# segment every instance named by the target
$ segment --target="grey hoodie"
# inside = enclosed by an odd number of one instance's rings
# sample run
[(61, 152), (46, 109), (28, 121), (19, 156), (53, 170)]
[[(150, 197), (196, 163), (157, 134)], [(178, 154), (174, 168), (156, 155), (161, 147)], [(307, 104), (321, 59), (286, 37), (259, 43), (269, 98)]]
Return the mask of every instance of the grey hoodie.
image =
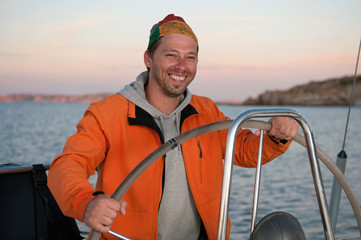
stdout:
[[(181, 148), (179, 147), (168, 152), (166, 155), (164, 178), (164, 188), (162, 198), (159, 209), (158, 218), (158, 239), (198, 239), (200, 231), (201, 220), (198, 212), (190, 189), (188, 183)], [(163, 133), (164, 142), (180, 134), (180, 113), (189, 103), (191, 99), (191, 94), (188, 88), (182, 97), (181, 101), (177, 108), (169, 115), (165, 115), (149, 104), (145, 96), (144, 87), (148, 80), (149, 76), (148, 72), (143, 72), (137, 77), (136, 81), (124, 87), (119, 93), (139, 107), (146, 111), (152, 116)]]

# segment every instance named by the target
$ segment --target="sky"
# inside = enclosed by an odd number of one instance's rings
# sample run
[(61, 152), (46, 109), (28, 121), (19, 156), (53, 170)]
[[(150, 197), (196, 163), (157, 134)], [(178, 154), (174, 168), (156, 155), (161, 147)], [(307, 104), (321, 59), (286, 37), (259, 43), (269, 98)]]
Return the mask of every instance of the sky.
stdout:
[(197, 75), (189, 88), (193, 94), (207, 96), (217, 101), (242, 101), (249, 97), (254, 97), (268, 90), (282, 90), (312, 81), (319, 81), (342, 76), (354, 76), (358, 48), (361, 36), (361, 0), (255, 0), (143, 1), (109, 0), (105, 1), (93, 0), (60, 1), (42, 0), (0, 0), (0, 94), (25, 93), (66, 94), (83, 94), (105, 92), (116, 92), (135, 79), (138, 74), (145, 70), (143, 55), (147, 46), (151, 27), (170, 13), (183, 17), (197, 35), (199, 42), (199, 59)]

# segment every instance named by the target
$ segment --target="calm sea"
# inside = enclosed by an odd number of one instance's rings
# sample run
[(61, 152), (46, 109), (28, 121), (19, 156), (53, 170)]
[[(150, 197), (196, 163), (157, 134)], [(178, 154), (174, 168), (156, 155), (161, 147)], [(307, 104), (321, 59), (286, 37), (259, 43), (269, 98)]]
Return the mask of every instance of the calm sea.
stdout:
[[(8, 163), (29, 164), (40, 163), (49, 164), (56, 155), (60, 154), (67, 138), (76, 132), (75, 126), (82, 116), (89, 104), (77, 103), (44, 103), (23, 102), (19, 103), (0, 103), (0, 164)], [(276, 211), (286, 211), (297, 217), (301, 223), (308, 239), (324, 239), (321, 220), (315, 195), (306, 150), (294, 142), (287, 153), (262, 168), (261, 192), (259, 198), (258, 220), (270, 213)], [(316, 144), (334, 160), (342, 147), (348, 107), (290, 107), (301, 113), (312, 128)], [(232, 223), (231, 239), (248, 239), (249, 234), (251, 210), (253, 193), (254, 169), (247, 169), (235, 167), (233, 171), (233, 178), (230, 208), (230, 215)], [(345, 175), (359, 200), (361, 200), (361, 128), (361, 108), (353, 108), (351, 112), (349, 127), (345, 148), (348, 158)], [(336, 234), (336, 238), (359, 236), (356, 221), (349, 203), (343, 193), (341, 200)], [(220, 105), (221, 110), (227, 115), (233, 118), (252, 107), (244, 106), (230, 106)], [(327, 197), (331, 196), (332, 176), (324, 165), (320, 162)]]

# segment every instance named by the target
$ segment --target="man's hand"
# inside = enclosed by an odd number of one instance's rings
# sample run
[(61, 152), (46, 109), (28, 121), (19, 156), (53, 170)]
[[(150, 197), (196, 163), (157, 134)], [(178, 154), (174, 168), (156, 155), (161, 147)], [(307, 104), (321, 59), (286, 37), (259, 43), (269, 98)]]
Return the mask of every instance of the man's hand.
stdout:
[[(298, 133), (299, 125), (297, 122), (290, 118), (286, 117), (275, 117), (269, 120), (269, 123), (273, 124), (272, 125), (271, 130), (267, 132), (265, 130), (265, 134), (268, 133), (268, 135), (272, 136), (275, 138), (289, 141), (293, 139), (297, 134)], [(260, 135), (260, 130), (259, 130), (254, 133), (258, 136)]]
[(121, 200), (120, 202), (116, 201), (117, 200), (111, 198), (109, 194), (100, 194), (89, 203), (87, 207), (86, 211), (84, 215), (84, 223), (88, 226), (100, 232), (106, 232), (110, 230), (111, 225), (116, 217), (118, 212), (119, 212), (124, 216), (126, 212), (127, 203)]

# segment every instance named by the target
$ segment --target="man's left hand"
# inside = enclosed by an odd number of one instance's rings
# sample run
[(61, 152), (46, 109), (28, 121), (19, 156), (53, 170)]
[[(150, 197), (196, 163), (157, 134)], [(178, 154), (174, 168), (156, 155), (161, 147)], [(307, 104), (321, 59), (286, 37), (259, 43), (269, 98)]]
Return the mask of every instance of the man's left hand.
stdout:
[[(293, 139), (297, 134), (299, 129), (299, 125), (297, 122), (290, 118), (286, 117), (274, 117), (269, 120), (269, 123), (273, 124), (272, 125), (271, 130), (264, 132), (271, 136), (275, 138), (288, 141)], [(259, 130), (254, 133), (258, 136), (260, 135), (260, 131)]]

